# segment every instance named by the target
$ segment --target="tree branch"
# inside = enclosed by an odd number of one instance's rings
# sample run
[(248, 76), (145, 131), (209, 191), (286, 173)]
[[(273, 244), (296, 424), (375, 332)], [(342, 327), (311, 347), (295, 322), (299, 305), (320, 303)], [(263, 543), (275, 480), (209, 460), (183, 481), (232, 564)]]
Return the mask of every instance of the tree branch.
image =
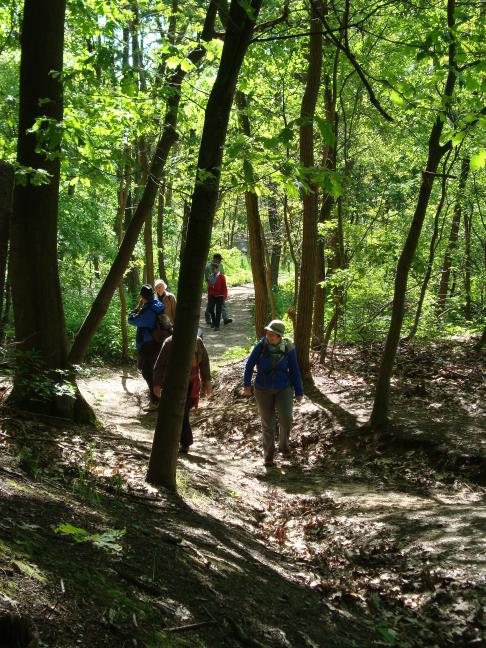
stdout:
[[(327, 21), (324, 9), (322, 5), (322, 0), (309, 0), (322, 21), (322, 23), (328, 31), (329, 35), (335, 46), (342, 50), (346, 57), (353, 66), (367, 91), (369, 99), (372, 104), (385, 119), (390, 122), (394, 121), (393, 117), (384, 109), (375, 94), (363, 70), (350, 49), (346, 38), (343, 44), (334, 34)], [(345, 26), (340, 28), (347, 30), (348, 26)]]

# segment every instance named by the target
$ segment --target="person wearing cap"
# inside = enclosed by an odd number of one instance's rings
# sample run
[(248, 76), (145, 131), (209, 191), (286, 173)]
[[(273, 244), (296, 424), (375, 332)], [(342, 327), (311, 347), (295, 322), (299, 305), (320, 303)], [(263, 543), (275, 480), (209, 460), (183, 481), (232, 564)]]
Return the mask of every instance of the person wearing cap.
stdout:
[(176, 306), (177, 302), (175, 296), (167, 290), (167, 284), (162, 279), (158, 279), (154, 282), (155, 294), (155, 298), (164, 304), (165, 309), (164, 313), (170, 319), (172, 326), (175, 322)]
[[(212, 261), (207, 264), (204, 271), (206, 283), (208, 283), (211, 273), (211, 267), (213, 263), (217, 263), (219, 267), (219, 272), (224, 275), (224, 268), (222, 262), (222, 258), (221, 254), (217, 253), (213, 255)], [(227, 304), (225, 299), (222, 304), (221, 313), (224, 326), (232, 323), (233, 319), (229, 316)], [(210, 312), (209, 299), (205, 310), (205, 318), (206, 324), (211, 325), (212, 323)]]
[(215, 263), (211, 263), (211, 273), (208, 282), (208, 303), (210, 311), (211, 321), (211, 328), (217, 331), (219, 330), (222, 310), (222, 306), (228, 295), (225, 277), (219, 270), (219, 264)]
[(163, 303), (154, 298), (154, 292), (151, 285), (145, 283), (140, 290), (140, 300), (138, 306), (128, 317), (128, 323), (137, 327), (136, 338), (136, 345), (138, 357), (138, 367), (141, 371), (142, 375), (146, 382), (149, 390), (149, 403), (144, 409), (148, 411), (157, 410), (159, 399), (153, 391), (153, 372), (155, 363), (161, 347), (160, 343), (156, 341), (152, 332), (156, 328), (158, 315), (163, 312), (165, 308)]
[(262, 424), (262, 430), (264, 461), (264, 465), (269, 467), (274, 465), (276, 419), (278, 413), (279, 433), (279, 441), (278, 448), (284, 458), (290, 457), (289, 438), (292, 426), (293, 416), (292, 412), (294, 395), (296, 399), (300, 401), (303, 395), (303, 385), (294, 345), (289, 340), (284, 338), (285, 330), (285, 323), (280, 320), (272, 320), (265, 328), (265, 335), (256, 345), (247, 360), (244, 373), (244, 396), (252, 396), (252, 377), (255, 365), (257, 369), (254, 385), (254, 393)]

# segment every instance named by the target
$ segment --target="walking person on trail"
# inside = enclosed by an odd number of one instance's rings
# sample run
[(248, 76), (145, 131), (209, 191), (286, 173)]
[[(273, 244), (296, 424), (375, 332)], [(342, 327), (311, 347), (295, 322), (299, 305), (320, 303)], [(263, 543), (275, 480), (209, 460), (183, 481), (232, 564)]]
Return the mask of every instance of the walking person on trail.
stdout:
[[(222, 258), (221, 254), (217, 253), (213, 255), (212, 261), (207, 264), (205, 268), (205, 277), (206, 283), (208, 282), (211, 274), (211, 267), (213, 263), (218, 264), (220, 273), (224, 275), (224, 268), (222, 262)], [(223, 302), (221, 312), (224, 326), (232, 323), (233, 319), (229, 316), (226, 298)], [(205, 312), (205, 318), (206, 324), (211, 325), (212, 322), (210, 313), (209, 298), (208, 301)]]
[(164, 280), (160, 279), (156, 279), (154, 283), (155, 292), (156, 292), (155, 296), (159, 301), (163, 303), (165, 308), (164, 313), (170, 320), (172, 326), (174, 325), (176, 312), (176, 307), (177, 301), (175, 295), (167, 290), (167, 285)]
[[(189, 411), (193, 407), (197, 412), (200, 395), (202, 393), (209, 397), (212, 391), (210, 366), (208, 354), (201, 337), (197, 336), (196, 338), (191, 371), (186, 398), (180, 442), (180, 453), (187, 453), (193, 442), (193, 435), (189, 417)], [(168, 361), (172, 343), (172, 335), (164, 343), (156, 361), (154, 369), (154, 391), (158, 398), (167, 380), (166, 374)]]
[(219, 271), (219, 264), (215, 263), (211, 263), (211, 273), (208, 280), (208, 304), (210, 312), (211, 322), (211, 328), (217, 331), (219, 330), (222, 311), (222, 306), (228, 295), (225, 276)]
[(153, 371), (155, 363), (161, 347), (161, 341), (156, 339), (157, 336), (158, 316), (163, 313), (165, 308), (163, 303), (154, 298), (154, 292), (151, 285), (145, 283), (140, 290), (140, 300), (136, 309), (129, 314), (128, 319), (128, 323), (137, 327), (136, 340), (136, 345), (138, 357), (137, 367), (141, 370), (142, 375), (146, 382), (149, 390), (149, 403), (143, 408), (146, 412), (156, 410), (158, 406), (159, 398), (153, 391)]
[(266, 335), (258, 341), (247, 360), (244, 373), (244, 395), (250, 397), (252, 393), (252, 377), (255, 365), (257, 369), (254, 385), (254, 394), (261, 419), (264, 460), (264, 465), (268, 467), (274, 466), (276, 422), (276, 416), (278, 412), (279, 436), (278, 450), (284, 458), (290, 457), (289, 438), (292, 426), (293, 416), (293, 399), (300, 401), (303, 395), (303, 385), (294, 345), (288, 339), (284, 338), (285, 328), (284, 322), (280, 320), (272, 320), (265, 328)]

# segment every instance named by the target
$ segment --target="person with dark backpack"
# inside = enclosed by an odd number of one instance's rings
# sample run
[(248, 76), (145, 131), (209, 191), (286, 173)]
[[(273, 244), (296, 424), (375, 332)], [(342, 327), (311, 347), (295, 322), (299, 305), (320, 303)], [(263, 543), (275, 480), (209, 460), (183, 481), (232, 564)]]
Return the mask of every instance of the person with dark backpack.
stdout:
[(153, 390), (153, 372), (155, 363), (163, 341), (170, 333), (164, 334), (160, 321), (165, 305), (156, 299), (151, 285), (145, 283), (140, 290), (140, 300), (138, 306), (128, 317), (128, 323), (137, 327), (136, 340), (136, 345), (138, 357), (138, 366), (147, 384), (149, 391), (149, 402), (143, 410), (152, 411), (157, 409), (159, 400)]
[(280, 320), (272, 320), (265, 329), (265, 336), (259, 340), (247, 360), (244, 373), (244, 395), (250, 397), (252, 393), (252, 376), (256, 365), (257, 370), (254, 385), (254, 393), (262, 424), (263, 449), (264, 453), (264, 465), (270, 467), (274, 465), (276, 421), (278, 413), (279, 433), (279, 450), (286, 459), (290, 456), (289, 438), (292, 426), (294, 393), (297, 400), (301, 401), (303, 394), (303, 385), (294, 345), (289, 340), (284, 338), (285, 328), (284, 322)]

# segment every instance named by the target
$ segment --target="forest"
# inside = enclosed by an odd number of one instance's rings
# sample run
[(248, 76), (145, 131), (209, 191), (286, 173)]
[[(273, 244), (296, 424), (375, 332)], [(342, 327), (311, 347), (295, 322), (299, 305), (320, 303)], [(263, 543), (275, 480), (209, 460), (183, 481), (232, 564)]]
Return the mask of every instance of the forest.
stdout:
[[(0, 0), (0, 321), (0, 647), (132, 646), (434, 647), (486, 646), (486, 443), (485, 439), (486, 251), (486, 4), (481, 0), (131, 0)], [(262, 464), (262, 407), (244, 391), (244, 365), (257, 340), (268, 338), (270, 320), (280, 324), (303, 379), (303, 398), (296, 387), (289, 449)], [(138, 334), (131, 318), (141, 310), (141, 286), (152, 288), (160, 279), (177, 298), (177, 311), (159, 403), (148, 413)], [(213, 375), (199, 408), (190, 414), (195, 444), (180, 453), (181, 430), (187, 423), (188, 386), (194, 373), (194, 338), (201, 334)], [(220, 331), (206, 323), (207, 263), (221, 254), (230, 308)]]

